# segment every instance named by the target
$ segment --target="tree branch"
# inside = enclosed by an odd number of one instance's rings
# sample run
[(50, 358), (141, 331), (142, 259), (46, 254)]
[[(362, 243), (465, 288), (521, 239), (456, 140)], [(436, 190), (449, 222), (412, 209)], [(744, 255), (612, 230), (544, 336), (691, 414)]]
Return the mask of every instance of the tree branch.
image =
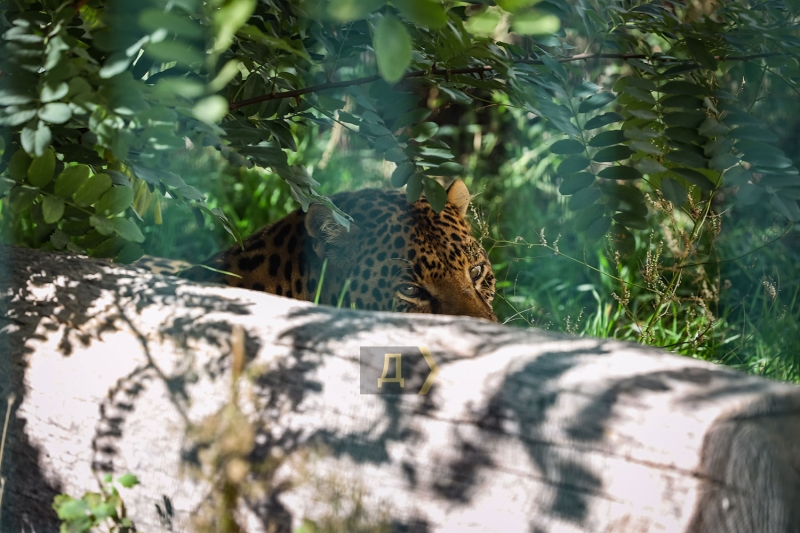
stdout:
[[(311, 93), (371, 83), (380, 79), (380, 74), (337, 82), (329, 82), (299, 89), (268, 94), (254, 97), (236, 102), (229, 102), (229, 109), (233, 110), (259, 103), (278, 99), (295, 98)], [(605, 53), (593, 54), (588, 53), (567, 57), (555, 58), (555, 60), (562, 63), (592, 59), (647, 59), (654, 61), (678, 63), (691, 61), (671, 58), (652, 57), (645, 54), (609, 54)], [(434, 68), (427, 70), (418, 70), (409, 72), (403, 76), (402, 80), (430, 75), (447, 76), (461, 74), (479, 74), (494, 71), (493, 67), (489, 65), (452, 69)], [(779, 55), (774, 53), (761, 53), (743, 56), (717, 56), (716, 59), (722, 61), (742, 61)], [(540, 65), (545, 64), (539, 59), (527, 59), (516, 62), (518, 63)]]

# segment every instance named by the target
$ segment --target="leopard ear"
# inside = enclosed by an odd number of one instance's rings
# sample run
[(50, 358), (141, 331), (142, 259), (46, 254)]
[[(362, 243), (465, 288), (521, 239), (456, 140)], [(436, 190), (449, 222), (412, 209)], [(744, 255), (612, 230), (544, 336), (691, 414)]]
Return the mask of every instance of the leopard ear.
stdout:
[(337, 222), (332, 213), (328, 208), (320, 204), (313, 204), (309, 208), (305, 216), (305, 228), (313, 240), (313, 246), (314, 250), (321, 259), (326, 257), (326, 249), (330, 250), (345, 247), (353, 237), (360, 229), (351, 223), (349, 230)]
[(464, 182), (457, 178), (450, 186), (447, 191), (447, 203), (454, 206), (462, 217), (466, 214), (470, 201), (470, 194)]

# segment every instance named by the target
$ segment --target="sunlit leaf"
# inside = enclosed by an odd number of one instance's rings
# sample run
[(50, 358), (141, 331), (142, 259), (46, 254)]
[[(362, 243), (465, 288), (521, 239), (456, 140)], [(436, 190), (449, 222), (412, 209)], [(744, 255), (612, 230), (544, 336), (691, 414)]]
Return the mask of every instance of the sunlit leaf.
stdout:
[(389, 15), (380, 18), (376, 25), (373, 41), (373, 45), (380, 74), (388, 83), (394, 83), (402, 78), (411, 62), (412, 56), (412, 46), (411, 39), (406, 29), (400, 21)]
[(63, 215), (65, 206), (64, 199), (52, 196), (44, 196), (42, 203), (42, 212), (44, 220), (47, 224), (52, 224), (59, 221)]

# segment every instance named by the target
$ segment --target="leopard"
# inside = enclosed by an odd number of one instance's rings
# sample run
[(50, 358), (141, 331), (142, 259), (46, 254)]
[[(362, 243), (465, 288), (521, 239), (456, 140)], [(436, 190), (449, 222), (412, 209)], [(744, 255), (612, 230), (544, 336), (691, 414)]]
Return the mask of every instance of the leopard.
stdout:
[[(468, 187), (460, 180), (456, 180), (447, 188), (444, 208), (437, 212), (424, 195), (411, 203), (404, 192), (396, 189), (369, 188), (333, 194), (329, 199), (352, 218), (349, 228), (341, 224), (327, 206), (317, 203), (309, 205), (307, 212), (300, 208), (247, 237), (241, 245), (235, 245), (212, 256), (201, 264), (182, 268), (176, 273), (180, 278), (265, 292), (284, 297), (362, 310), (467, 316), (498, 322), (492, 307), (495, 291), (495, 279), (486, 250), (473, 235), (467, 214), (471, 199)], [(176, 267), (168, 261), (148, 258), (138, 261), (136, 265), (161, 274)]]

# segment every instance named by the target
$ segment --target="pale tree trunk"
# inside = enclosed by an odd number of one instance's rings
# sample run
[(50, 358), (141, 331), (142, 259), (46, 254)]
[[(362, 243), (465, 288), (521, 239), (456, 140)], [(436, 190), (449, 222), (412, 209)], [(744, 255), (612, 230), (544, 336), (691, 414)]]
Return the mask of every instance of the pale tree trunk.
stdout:
[[(514, 329), (475, 319), (359, 312), (321, 307), (251, 291), (196, 284), (76, 257), (4, 247), (0, 274), (0, 413), (10, 392), (18, 398), (12, 408), (2, 473), (6, 481), (0, 530), (48, 532), (59, 529), (51, 504), (55, 494), (97, 491), (101, 474), (134, 472), (142, 483), (121, 494), (139, 531), (213, 531), (226, 503), (241, 530), (291, 532), (306, 519), (329, 531), (676, 532), (800, 532), (800, 389), (629, 343), (572, 337), (533, 329)], [(426, 346), (440, 370), (428, 395), (361, 394), (359, 354), (361, 346)], [(416, 358), (402, 369), (409, 390), (418, 390), (430, 373), (424, 359)], [(234, 402), (231, 368), (245, 362)]]

